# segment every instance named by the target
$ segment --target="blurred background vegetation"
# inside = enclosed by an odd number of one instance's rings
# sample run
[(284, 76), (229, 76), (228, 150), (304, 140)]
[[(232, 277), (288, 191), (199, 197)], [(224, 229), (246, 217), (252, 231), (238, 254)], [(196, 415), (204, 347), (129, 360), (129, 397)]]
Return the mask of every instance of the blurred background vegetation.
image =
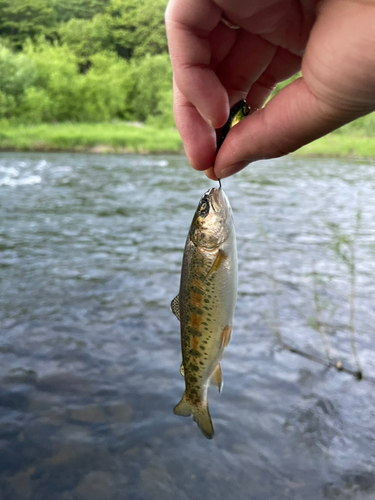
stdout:
[[(63, 141), (68, 144), (73, 129), (63, 124), (80, 124), (80, 133), (73, 134), (80, 145), (98, 143), (104, 128), (98, 129), (98, 123), (110, 124), (104, 143), (114, 142), (109, 136), (129, 133), (129, 126), (124, 130), (124, 122), (135, 122), (145, 124), (154, 129), (174, 127), (172, 108), (172, 72), (168, 55), (164, 23), (164, 16), (167, 0), (0, 0), (0, 149), (43, 149), (49, 143), (51, 149), (60, 148)], [(375, 134), (375, 115), (371, 114), (341, 129), (334, 138), (325, 138), (303, 149), (306, 154), (322, 154), (375, 156), (375, 147), (371, 139)], [(181, 150), (182, 145), (174, 129), (169, 135), (173, 144), (161, 144), (157, 140), (151, 150)], [(61, 126), (59, 133), (63, 140), (58, 143), (55, 139), (57, 126)], [(54, 128), (40, 128), (41, 124), (54, 124)], [(31, 124), (35, 127), (32, 132), (39, 141), (30, 137)], [(285, 82), (276, 87), (275, 93), (284, 86)], [(121, 147), (130, 146), (127, 141)]]
[(167, 126), (174, 126), (171, 103), (172, 97), (172, 73), (167, 51), (167, 44), (164, 27), (164, 12), (168, 0), (0, 0), (0, 119), (13, 123), (71, 122), (95, 122), (116, 120), (160, 122)]

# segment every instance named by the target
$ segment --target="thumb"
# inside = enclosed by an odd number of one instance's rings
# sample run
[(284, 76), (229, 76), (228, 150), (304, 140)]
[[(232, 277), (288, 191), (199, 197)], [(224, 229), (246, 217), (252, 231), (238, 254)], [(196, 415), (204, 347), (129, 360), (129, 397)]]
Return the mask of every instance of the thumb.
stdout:
[(237, 125), (231, 129), (216, 157), (214, 168), (216, 176), (221, 179), (229, 176), (241, 170), (248, 164), (256, 160), (280, 157), (296, 150), (304, 145), (317, 139), (356, 118), (365, 112), (359, 113), (353, 110), (338, 109), (315, 96), (308, 88), (302, 77), (282, 89), (266, 106), (245, 118)]

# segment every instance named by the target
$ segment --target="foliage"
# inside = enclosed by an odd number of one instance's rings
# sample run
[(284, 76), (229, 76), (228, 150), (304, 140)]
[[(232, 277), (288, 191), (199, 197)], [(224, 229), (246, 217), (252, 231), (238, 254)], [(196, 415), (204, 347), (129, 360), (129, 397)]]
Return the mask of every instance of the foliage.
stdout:
[(164, 13), (167, 2), (166, 0), (111, 0), (106, 10), (107, 18), (110, 31), (118, 54), (127, 59), (134, 57), (142, 57), (148, 54), (155, 55), (167, 52), (167, 44), (164, 25)]
[(336, 134), (349, 135), (353, 135), (357, 137), (375, 137), (375, 112), (369, 114), (351, 122), (343, 127), (337, 130)]
[(271, 98), (275, 95), (285, 87), (294, 81), (302, 76), (301, 72), (299, 72), (297, 73), (291, 77), (277, 84), (277, 85), (271, 96)]
[[(43, 120), (59, 120), (77, 119), (81, 106), (78, 91), (80, 83), (77, 66), (77, 58), (65, 47), (55, 45), (51, 45), (45, 42), (40, 42), (38, 45), (28, 44), (25, 50), (25, 54), (34, 62), (38, 72), (38, 77), (34, 85), (35, 89), (41, 89), (48, 95), (50, 105), (44, 111)], [(30, 98), (25, 105), (29, 112), (30, 119), (31, 117), (31, 105)], [(35, 90), (31, 92), (35, 97)]]
[(115, 54), (108, 52), (99, 53), (93, 56), (90, 69), (84, 74), (80, 73), (76, 55), (71, 52), (66, 46), (52, 45), (44, 42), (37, 45), (29, 44), (25, 53), (36, 66), (38, 77), (25, 95), (22, 106), (22, 111), (27, 120), (36, 122), (45, 121), (94, 121), (109, 120), (113, 118), (124, 118), (127, 110), (127, 97), (132, 85), (129, 78), (128, 64)]
[(105, 16), (98, 14), (89, 20), (73, 18), (60, 26), (59, 31), (61, 42), (66, 45), (82, 60), (87, 60), (96, 53), (106, 50), (113, 50), (114, 46), (108, 23)]
[(0, 120), (9, 120), (14, 123), (77, 121), (109, 121), (113, 119), (147, 121), (165, 126), (173, 126), (171, 85), (172, 75), (168, 55), (164, 24), (164, 13), (167, 0), (0, 0)]
[(133, 87), (129, 95), (129, 112), (136, 120), (143, 121), (147, 120), (151, 115), (162, 115), (163, 109), (158, 107), (160, 100), (166, 98), (166, 93), (170, 92), (172, 81), (172, 71), (168, 56), (164, 55), (152, 56), (148, 55), (143, 58), (131, 61), (130, 77), (133, 82)]
[(109, 2), (109, 0), (53, 0), (49, 2), (52, 6), (56, 14), (57, 22), (66, 22), (73, 18), (80, 19), (90, 19), (97, 14), (104, 12), (105, 8)]
[(113, 118), (133, 118), (127, 112), (127, 107), (128, 95), (132, 86), (127, 63), (114, 54), (109, 53), (101, 53), (95, 55), (92, 59), (92, 67), (81, 79), (79, 91), (83, 105), (80, 120), (83, 121), (107, 121)]
[(20, 49), (27, 38), (35, 38), (41, 35), (48, 36), (52, 36), (56, 21), (56, 15), (48, 0), (0, 0), (0, 37), (8, 39), (15, 48)]
[(15, 54), (5, 47), (0, 46), (0, 118), (8, 118), (17, 112), (17, 108), (21, 103), (28, 88), (33, 85), (37, 78), (37, 69), (34, 63), (29, 58), (22, 54)]

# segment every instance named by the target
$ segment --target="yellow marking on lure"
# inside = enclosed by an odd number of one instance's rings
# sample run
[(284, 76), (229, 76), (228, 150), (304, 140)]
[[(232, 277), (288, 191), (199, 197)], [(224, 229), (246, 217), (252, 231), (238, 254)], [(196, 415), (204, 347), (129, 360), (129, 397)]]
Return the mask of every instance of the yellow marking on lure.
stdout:
[(241, 121), (245, 117), (250, 113), (250, 108), (247, 104), (246, 101), (242, 100), (237, 103), (232, 109), (230, 113), (229, 117), (226, 123), (222, 129), (219, 137), (217, 143), (217, 152), (222, 144), (230, 129)]

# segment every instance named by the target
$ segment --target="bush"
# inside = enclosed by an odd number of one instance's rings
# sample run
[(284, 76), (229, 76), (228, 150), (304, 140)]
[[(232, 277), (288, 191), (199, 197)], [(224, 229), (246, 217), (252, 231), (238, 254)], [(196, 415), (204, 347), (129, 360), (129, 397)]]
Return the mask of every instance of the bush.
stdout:
[(92, 65), (89, 70), (80, 81), (79, 93), (82, 104), (82, 112), (80, 120), (87, 121), (106, 121), (115, 118), (132, 118), (127, 113), (127, 107), (128, 95), (132, 85), (128, 68), (128, 64), (113, 53), (99, 53), (91, 58)]
[(22, 54), (16, 54), (6, 47), (0, 46), (0, 118), (9, 118), (18, 113), (18, 107), (22, 101), (27, 88), (34, 84), (38, 76), (36, 66), (32, 60)]
[(19, 110), (19, 115), (23, 122), (30, 123), (40, 123), (46, 121), (51, 121), (53, 118), (53, 114), (52, 110), (53, 106), (50, 97), (45, 89), (39, 88), (33, 86), (28, 88), (27, 88)]
[(67, 45), (80, 59), (84, 60), (89, 59), (92, 55), (105, 50), (110, 50), (114, 48), (111, 35), (107, 21), (105, 16), (99, 14), (90, 20), (73, 18), (68, 22), (60, 26), (59, 33), (62, 43)]
[(116, 118), (131, 118), (128, 114), (128, 95), (133, 85), (127, 62), (119, 58), (116, 54), (109, 52), (98, 53), (91, 57), (91, 66), (84, 75), (79, 72), (78, 58), (65, 46), (52, 46), (47, 43), (39, 43), (38, 47), (29, 43), (27, 50), (27, 54), (35, 63), (38, 73), (35, 83), (25, 94), (21, 111), (27, 121), (31, 120), (36, 122), (45, 121), (104, 121)]
[(130, 116), (137, 120), (144, 122), (150, 117), (165, 112), (163, 106), (168, 98), (169, 99), (172, 86), (172, 70), (167, 53), (162, 55), (152, 56), (148, 55), (141, 59), (130, 61), (130, 76), (134, 86), (129, 94), (128, 110)]
[(76, 57), (66, 46), (52, 45), (44, 41), (40, 41), (35, 45), (28, 43), (25, 49), (25, 53), (35, 64), (38, 74), (35, 87), (42, 89), (47, 93), (50, 101), (50, 110), (43, 110), (48, 116), (47, 120), (55, 120), (60, 121), (73, 119), (77, 121), (82, 106), (80, 101), (79, 90), (80, 84), (79, 80), (84, 76), (78, 74), (78, 62)]

